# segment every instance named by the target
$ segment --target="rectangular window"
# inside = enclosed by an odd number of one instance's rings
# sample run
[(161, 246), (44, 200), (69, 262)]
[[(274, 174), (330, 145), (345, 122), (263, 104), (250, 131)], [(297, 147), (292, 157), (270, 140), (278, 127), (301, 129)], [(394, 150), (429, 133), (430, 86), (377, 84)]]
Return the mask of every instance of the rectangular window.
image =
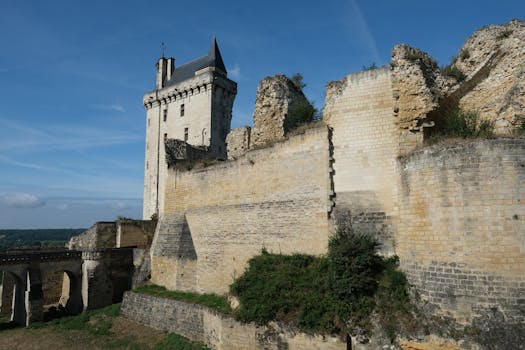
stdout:
[(185, 128), (184, 131), (184, 141), (187, 142), (189, 137), (189, 132), (188, 128)]
[(148, 128), (150, 125), (150, 120), (148, 117), (147, 124)]
[(182, 104), (180, 106), (180, 116), (183, 117), (185, 113), (185, 106), (186, 105)]
[(163, 121), (166, 122), (167, 120), (167, 109), (164, 109), (163, 112)]
[(166, 142), (167, 138), (167, 133), (165, 133), (164, 136), (164, 142)]

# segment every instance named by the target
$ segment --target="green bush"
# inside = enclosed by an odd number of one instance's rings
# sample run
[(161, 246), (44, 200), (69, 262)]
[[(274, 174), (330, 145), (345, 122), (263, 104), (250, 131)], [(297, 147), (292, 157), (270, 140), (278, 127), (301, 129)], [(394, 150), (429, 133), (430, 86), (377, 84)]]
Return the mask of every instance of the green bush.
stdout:
[(331, 291), (337, 299), (349, 300), (357, 296), (369, 296), (373, 295), (377, 288), (377, 278), (383, 268), (383, 263), (382, 258), (375, 253), (378, 243), (369, 236), (355, 233), (349, 230), (340, 230), (329, 240), (328, 256), (332, 270)]
[(284, 128), (286, 132), (288, 132), (294, 129), (303, 124), (309, 123), (313, 121), (317, 112), (314, 106), (308, 101), (303, 101), (303, 102), (293, 105), (290, 108), (284, 122)]
[(470, 138), (488, 138), (493, 136), (494, 130), (494, 122), (487, 120), (480, 120), (478, 111), (465, 111), (458, 108), (454, 108), (445, 112), (441, 134), (443, 134), (451, 137)]
[(271, 254), (263, 249), (262, 254), (251, 259), (244, 274), (233, 283), (230, 288), (231, 293), (239, 298), (240, 306), (234, 313), (238, 319), (245, 322), (252, 321), (262, 324), (275, 320), (287, 322), (307, 332), (334, 333), (346, 334), (356, 328), (371, 329), (371, 315), (378, 314), (381, 321), (395, 332), (399, 325), (388, 314), (403, 315), (404, 319), (410, 319), (410, 309), (406, 290), (408, 286), (405, 277), (397, 268), (397, 259), (385, 259), (376, 254), (377, 243), (368, 236), (355, 233), (343, 227), (330, 240), (328, 254), (320, 257), (298, 254), (293, 255)]

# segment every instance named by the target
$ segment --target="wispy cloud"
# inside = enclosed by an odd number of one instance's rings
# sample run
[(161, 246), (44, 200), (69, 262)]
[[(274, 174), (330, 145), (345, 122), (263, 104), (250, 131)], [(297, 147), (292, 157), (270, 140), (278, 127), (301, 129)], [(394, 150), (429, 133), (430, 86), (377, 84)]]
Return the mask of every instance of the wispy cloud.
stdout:
[(0, 119), (0, 126), (4, 126), (0, 131), (0, 151), (29, 152), (42, 152), (60, 150), (83, 150), (92, 148), (131, 143), (143, 140), (143, 135), (136, 133), (128, 132), (118, 129), (96, 128), (79, 125), (56, 125), (44, 126), (38, 129), (12, 120)]
[(33, 163), (16, 161), (6, 156), (0, 155), (0, 162), (11, 165), (25, 168), (38, 170), (53, 171), (62, 171), (62, 169), (57, 168)]
[(69, 205), (66, 203), (60, 203), (62, 204), (58, 204), (57, 207), (58, 210), (64, 211), (69, 209)]
[(240, 66), (236, 63), (234, 67), (228, 71), (230, 76), (231, 77), (235, 79), (240, 79), (241, 77), (241, 73)]
[(33, 208), (40, 207), (45, 205), (45, 201), (32, 194), (26, 193), (17, 193), (10, 195), (5, 195), (0, 197), (0, 201), (6, 205), (10, 207), (17, 208)]
[(101, 105), (93, 105), (94, 108), (101, 110), (109, 110), (119, 112), (125, 112), (125, 108), (120, 104), (111, 104), (107, 105), (103, 104)]
[(349, 13), (350, 17), (348, 20), (347, 25), (350, 31), (352, 39), (359, 41), (364, 48), (374, 61), (380, 63), (380, 58), (376, 42), (373, 36), (367, 21), (365, 17), (362, 12), (357, 0), (350, 0), (348, 4), (349, 4)]

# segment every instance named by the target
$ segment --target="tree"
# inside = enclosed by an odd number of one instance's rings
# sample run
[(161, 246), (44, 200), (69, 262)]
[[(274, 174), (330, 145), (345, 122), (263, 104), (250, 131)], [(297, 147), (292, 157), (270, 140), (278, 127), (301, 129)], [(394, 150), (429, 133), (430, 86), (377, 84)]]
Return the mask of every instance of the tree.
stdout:
[(291, 80), (296, 87), (300, 90), (302, 91), (305, 86), (306, 88), (306, 83), (303, 82), (303, 75), (300, 73), (295, 73), (291, 78)]

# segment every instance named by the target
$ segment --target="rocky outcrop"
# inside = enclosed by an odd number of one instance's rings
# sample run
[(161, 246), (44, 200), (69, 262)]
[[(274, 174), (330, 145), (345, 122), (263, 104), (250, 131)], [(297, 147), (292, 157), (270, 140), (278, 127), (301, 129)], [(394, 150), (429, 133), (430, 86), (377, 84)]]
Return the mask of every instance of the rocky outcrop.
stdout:
[(438, 107), (440, 99), (444, 96), (444, 92), (451, 83), (444, 78), (435, 60), (429, 54), (405, 44), (395, 45), (392, 51), (392, 59), (391, 63), (393, 92), (396, 105), (394, 112), (396, 117), (396, 122), (400, 129), (405, 129), (419, 131), (421, 127), (425, 125), (428, 113)]
[(231, 130), (226, 139), (227, 147), (227, 153), (228, 159), (235, 159), (245, 154), (249, 150), (250, 146), (251, 131), (251, 127), (247, 126), (242, 126)]
[(525, 120), (525, 21), (513, 20), (505, 25), (493, 25), (484, 27), (475, 32), (462, 46), (454, 63), (467, 77), (465, 84), (468, 88), (462, 90), (458, 95), (460, 107), (466, 110), (478, 110), (481, 118), (495, 121), (495, 131), (499, 134), (507, 134), (520, 127)]
[(290, 79), (283, 75), (276, 75), (273, 77), (267, 77), (260, 81), (257, 91), (254, 115), (254, 127), (252, 131), (252, 144), (255, 146), (262, 146), (283, 139), (286, 133), (286, 120), (290, 110), (304, 103), (309, 103), (303, 93)]

